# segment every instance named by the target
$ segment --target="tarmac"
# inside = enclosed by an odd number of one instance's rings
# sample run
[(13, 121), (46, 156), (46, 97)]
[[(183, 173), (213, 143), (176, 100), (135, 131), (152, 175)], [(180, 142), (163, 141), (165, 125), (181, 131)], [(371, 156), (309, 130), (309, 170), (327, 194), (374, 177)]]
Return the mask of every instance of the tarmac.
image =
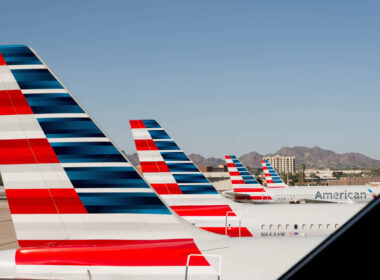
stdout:
[(17, 241), (9, 209), (4, 193), (0, 193), (0, 250), (16, 248), (18, 247)]

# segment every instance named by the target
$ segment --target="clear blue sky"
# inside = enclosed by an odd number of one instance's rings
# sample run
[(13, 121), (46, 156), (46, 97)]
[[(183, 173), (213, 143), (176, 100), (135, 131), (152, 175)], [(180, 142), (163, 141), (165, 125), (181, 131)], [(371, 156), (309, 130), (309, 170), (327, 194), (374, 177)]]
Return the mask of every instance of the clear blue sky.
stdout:
[(163, 125), (185, 151), (220, 157), (231, 153), (239, 155), (254, 150), (261, 153), (274, 152), (282, 146), (318, 146), (338, 152), (360, 152), (380, 160), (380, 1), (374, 1), (168, 1), (34, 1), (3, 0), (1, 4), (0, 31), (1, 44), (27, 44), (34, 48), (120, 147), (129, 153), (134, 152), (128, 119), (155, 118)]

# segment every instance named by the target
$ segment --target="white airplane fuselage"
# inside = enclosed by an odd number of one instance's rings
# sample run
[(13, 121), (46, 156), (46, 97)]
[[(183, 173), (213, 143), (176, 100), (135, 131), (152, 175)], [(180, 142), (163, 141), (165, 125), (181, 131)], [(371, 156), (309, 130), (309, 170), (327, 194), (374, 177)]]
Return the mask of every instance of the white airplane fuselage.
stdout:
[[(366, 186), (340, 186), (328, 187), (303, 186), (289, 187), (282, 188), (265, 188), (265, 192), (258, 193), (246, 192), (236, 192), (230, 191), (224, 192), (225, 196), (235, 199), (237, 201), (242, 201), (254, 203), (323, 203), (365, 203), (373, 200), (379, 192), (377, 188), (370, 188)], [(371, 189), (372, 193), (368, 190)]]
[[(354, 204), (350, 205), (338, 204), (315, 205), (311, 204), (295, 205), (253, 205), (237, 203), (232, 203), (231, 205), (239, 215), (242, 226), (247, 226), (253, 235), (253, 237), (232, 238), (211, 233), (192, 226), (181, 218), (177, 218), (184, 228), (194, 239), (200, 250), (213, 267), (189, 267), (188, 279), (217, 279), (216, 275), (219, 268), (219, 258), (223, 259), (221, 268), (223, 279), (236, 279), (236, 273), (242, 276), (250, 275), (259, 277), (261, 279), (271, 279), (279, 276), (320, 242), (364, 206), (364, 204)], [(24, 265), (15, 263), (16, 249), (12, 250), (0, 251), (0, 277), (39, 279), (119, 279), (127, 275), (129, 279), (185, 279), (186, 271), (181, 267), (169, 267), (157, 275), (157, 270), (152, 267), (133, 268), (135, 272), (131, 272), (131, 267), (115, 266), (79, 265)], [(275, 261), (276, 265), (270, 273), (268, 273), (266, 264)], [(239, 221), (234, 217), (229, 217), (227, 221), (227, 227)], [(257, 260), (248, 265), (245, 260), (252, 260)], [(67, 248), (75, 256), (76, 250)], [(91, 251), (96, 252), (95, 246)], [(108, 258), (114, 258), (111, 254)], [(39, 248), (32, 248), (33, 251)], [(50, 248), (54, 251), (54, 247)]]

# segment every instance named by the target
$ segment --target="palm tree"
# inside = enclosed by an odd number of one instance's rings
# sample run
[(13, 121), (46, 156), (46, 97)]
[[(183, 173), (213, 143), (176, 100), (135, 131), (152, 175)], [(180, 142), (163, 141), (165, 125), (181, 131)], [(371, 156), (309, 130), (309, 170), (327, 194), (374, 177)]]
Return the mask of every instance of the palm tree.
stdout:
[(304, 184), (305, 176), (305, 172), (306, 166), (303, 162), (303, 164), (301, 164), (302, 172), (302, 184)]

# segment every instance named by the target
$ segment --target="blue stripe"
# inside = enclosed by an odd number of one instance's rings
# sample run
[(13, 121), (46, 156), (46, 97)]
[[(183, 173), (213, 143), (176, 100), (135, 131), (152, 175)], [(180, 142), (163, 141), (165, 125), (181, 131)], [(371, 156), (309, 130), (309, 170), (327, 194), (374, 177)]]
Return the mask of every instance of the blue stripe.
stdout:
[(56, 154), (58, 158), (61, 163), (91, 162), (127, 162), (124, 158), (110, 142), (74, 142), (76, 143), (68, 142), (62, 142), (56, 143), (52, 142), (54, 143), (50, 143)]
[(218, 193), (212, 185), (179, 185), (179, 187), (181, 190), (183, 194), (216, 194)]
[(273, 180), (273, 183), (283, 183), (282, 180)]
[(62, 89), (62, 86), (47, 69), (19, 69), (17, 70), (11, 70), (17, 82), (21, 89)]
[(194, 164), (190, 163), (166, 163), (169, 168), (171, 172), (199, 172), (199, 171), (195, 166)]
[(77, 137), (106, 137), (95, 124), (88, 118), (38, 118), (38, 121), (41, 127), (48, 138), (54, 138)]
[(152, 139), (170, 139), (170, 136), (163, 130), (148, 130), (149, 133)]
[(66, 93), (60, 93), (54, 94), (49, 93), (45, 94), (23, 94), (27, 100), (29, 105), (32, 109), (35, 114), (56, 113), (84, 113), (84, 112), (70, 95)]
[(31, 65), (42, 64), (41, 62), (34, 54), (29, 48), (23, 45), (13, 45), (11, 46), (0, 46), (0, 52), (7, 64), (8, 65)]
[(150, 188), (149, 186), (133, 168), (134, 167), (68, 167), (64, 168), (68, 176), (72, 183), (75, 188)]
[(153, 214), (171, 214), (169, 210), (166, 207), (156, 195), (155, 193), (78, 193), (81, 200), (88, 213), (130, 213)]
[(143, 122), (146, 128), (160, 128), (160, 125), (154, 120), (143, 120)]
[(161, 152), (161, 154), (164, 160), (167, 161), (189, 161), (189, 158), (182, 152)]
[(175, 179), (177, 183), (208, 183), (208, 180), (201, 174), (173, 174), (173, 176)]
[(155, 141), (155, 144), (159, 151), (160, 150), (180, 150), (180, 148), (176, 145), (174, 141)]

